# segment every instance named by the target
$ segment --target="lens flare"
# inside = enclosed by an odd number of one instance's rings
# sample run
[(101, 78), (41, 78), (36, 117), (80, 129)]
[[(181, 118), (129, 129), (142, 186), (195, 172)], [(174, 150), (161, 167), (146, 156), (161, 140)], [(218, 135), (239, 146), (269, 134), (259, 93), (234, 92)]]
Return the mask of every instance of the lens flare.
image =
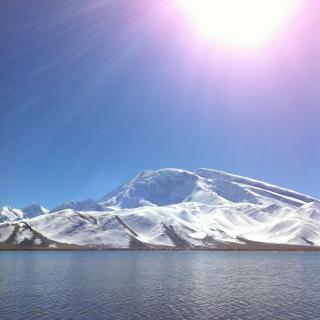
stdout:
[(232, 46), (250, 46), (252, 47), (259, 46), (267, 41), (288, 24), (290, 20), (304, 0), (176, 0), (179, 7), (191, 21), (195, 27), (204, 38), (214, 40)]

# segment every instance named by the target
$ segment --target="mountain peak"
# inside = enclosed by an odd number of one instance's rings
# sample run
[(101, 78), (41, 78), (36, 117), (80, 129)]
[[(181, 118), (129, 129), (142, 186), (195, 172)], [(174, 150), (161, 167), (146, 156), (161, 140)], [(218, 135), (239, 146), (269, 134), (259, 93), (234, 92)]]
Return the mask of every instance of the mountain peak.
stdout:
[(24, 214), (24, 218), (32, 218), (39, 215), (45, 214), (49, 212), (49, 210), (41, 206), (41, 205), (37, 203), (33, 203), (28, 206), (24, 208), (21, 210)]
[(269, 205), (275, 201), (290, 206), (299, 206), (314, 201), (315, 199), (299, 193), (272, 185), (267, 183), (243, 177), (212, 169), (202, 168), (198, 169), (194, 172), (186, 170), (171, 168), (163, 168), (165, 169), (143, 171), (132, 179), (115, 190), (107, 194), (98, 202), (105, 207), (114, 206), (121, 208), (133, 208), (145, 206), (161, 206), (184, 202), (198, 202), (208, 204), (225, 204), (229, 202), (238, 202)]
[[(237, 248), (284, 249), (301, 249), (317, 246), (320, 251), (320, 202), (308, 196), (263, 182), (212, 169), (202, 168), (193, 171), (171, 168), (165, 168), (158, 170), (145, 170), (118, 188), (109, 193), (98, 202), (92, 199), (81, 201), (72, 201), (59, 205), (48, 214), (29, 219), (20, 223), (27, 223), (39, 237), (62, 243), (100, 248), (156, 248), (160, 249), (173, 248), (208, 248), (214, 250), (218, 248), (231, 249)], [(7, 246), (10, 241), (21, 237), (15, 235), (20, 229), (18, 220), (22, 219), (24, 212), (9, 207), (5, 207), (0, 210), (0, 222), (7, 222), (0, 225), (6, 233), (0, 233), (0, 248), (2, 240)], [(26, 213), (31, 210), (44, 210), (38, 203), (23, 209)], [(27, 232), (30, 241), (34, 238), (26, 228), (21, 233)], [(302, 247), (283, 246), (283, 244), (297, 245)], [(19, 243), (13, 242), (12, 247), (19, 247)]]
[(23, 218), (23, 213), (21, 210), (13, 208), (14, 207), (9, 206), (5, 206), (1, 208), (0, 209), (0, 223), (2, 222), (18, 220)]
[(154, 206), (152, 205), (159, 206), (182, 202), (187, 198), (195, 187), (198, 177), (191, 172), (185, 170), (170, 168), (166, 168), (164, 169), (143, 171), (128, 182), (115, 190), (109, 193), (100, 200), (100, 203), (106, 206), (116, 206), (124, 208), (133, 208), (147, 205)]

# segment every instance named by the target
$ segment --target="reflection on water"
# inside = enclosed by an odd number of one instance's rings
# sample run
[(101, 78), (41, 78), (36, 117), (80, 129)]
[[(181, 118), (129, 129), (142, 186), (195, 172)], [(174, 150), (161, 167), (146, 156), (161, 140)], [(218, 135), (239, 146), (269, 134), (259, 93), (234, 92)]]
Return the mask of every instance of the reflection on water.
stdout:
[(29, 319), (73, 319), (77, 320), (102, 319), (223, 319), (320, 319), (320, 253), (269, 253), (203, 252), (0, 252), (0, 319), (10, 320)]

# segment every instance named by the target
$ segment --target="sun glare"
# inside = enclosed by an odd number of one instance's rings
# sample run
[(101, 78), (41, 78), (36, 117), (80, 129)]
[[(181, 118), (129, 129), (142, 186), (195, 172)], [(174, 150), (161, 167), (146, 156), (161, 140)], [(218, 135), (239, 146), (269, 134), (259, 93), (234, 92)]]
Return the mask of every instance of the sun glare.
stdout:
[(191, 19), (191, 21), (204, 38), (221, 42), (227, 45), (236, 46), (259, 46), (271, 38), (282, 29), (296, 11), (303, 0), (176, 0), (180, 9)]

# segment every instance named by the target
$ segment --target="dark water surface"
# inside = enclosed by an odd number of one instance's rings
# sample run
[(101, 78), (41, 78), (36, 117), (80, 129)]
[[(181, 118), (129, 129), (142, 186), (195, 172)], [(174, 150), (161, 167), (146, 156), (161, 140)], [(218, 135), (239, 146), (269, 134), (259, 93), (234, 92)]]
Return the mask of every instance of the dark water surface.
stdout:
[(213, 252), (0, 252), (0, 319), (10, 320), (45, 319), (74, 319), (78, 320), (113, 319), (283, 319), (320, 319), (320, 253), (257, 253)]

